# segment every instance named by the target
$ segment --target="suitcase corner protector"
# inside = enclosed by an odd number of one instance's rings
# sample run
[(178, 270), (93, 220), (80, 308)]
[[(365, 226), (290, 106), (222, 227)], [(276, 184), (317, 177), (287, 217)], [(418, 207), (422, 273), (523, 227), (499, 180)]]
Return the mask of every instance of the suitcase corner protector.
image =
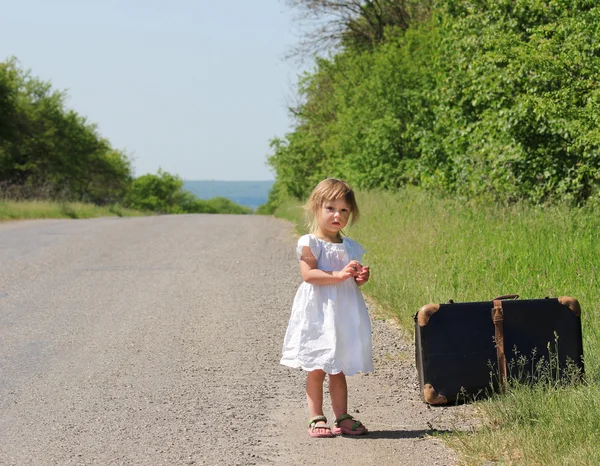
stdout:
[(558, 298), (559, 303), (567, 307), (578, 317), (580, 317), (581, 313), (581, 309), (579, 303), (575, 298), (567, 296), (562, 296)]
[(431, 405), (440, 405), (447, 404), (448, 400), (445, 396), (438, 394), (431, 384), (425, 384), (423, 388), (423, 397), (426, 402)]
[(427, 325), (432, 315), (436, 313), (439, 310), (440, 306), (439, 304), (431, 303), (421, 307), (418, 311), (416, 315), (416, 319), (415, 319), (420, 327), (423, 327)]

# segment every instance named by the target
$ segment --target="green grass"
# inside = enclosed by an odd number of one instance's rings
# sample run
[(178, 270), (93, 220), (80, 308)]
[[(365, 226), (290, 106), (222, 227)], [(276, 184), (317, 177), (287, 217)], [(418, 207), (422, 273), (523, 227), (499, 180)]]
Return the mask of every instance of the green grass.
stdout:
[[(575, 388), (512, 388), (509, 395), (478, 403), (486, 426), (473, 434), (458, 433), (449, 440), (462, 453), (465, 464), (478, 464), (489, 459), (506, 463), (523, 461), (527, 464), (585, 464), (600, 463), (600, 442), (592, 442), (593, 437), (600, 438), (596, 417), (600, 418), (598, 409), (600, 369), (600, 318), (596, 317), (600, 304), (600, 208), (572, 209), (564, 207), (537, 208), (524, 206), (502, 207), (487, 205), (473, 205), (456, 199), (441, 199), (418, 190), (409, 189), (396, 193), (357, 193), (362, 219), (348, 233), (368, 249), (363, 262), (371, 266), (372, 279), (363, 289), (386, 313), (395, 316), (411, 336), (414, 316), (419, 307), (430, 302), (485, 301), (503, 294), (518, 294), (524, 299), (565, 296), (576, 297), (581, 304), (585, 360), (588, 385)], [(297, 221), (303, 212), (291, 201), (277, 210), (276, 215)], [(590, 410), (589, 415), (582, 415), (581, 410)]]
[(10, 220), (27, 219), (71, 218), (90, 218), (110, 216), (125, 216), (148, 215), (150, 214), (124, 208), (118, 205), (100, 207), (92, 204), (82, 203), (62, 203), (46, 201), (4, 201), (0, 200), (0, 221)]
[(457, 432), (449, 437), (448, 443), (462, 454), (462, 463), (480, 465), (488, 461), (495, 461), (502, 464), (569, 465), (600, 465), (600, 447), (597, 442), (600, 437), (600, 387), (596, 384), (573, 387), (555, 387), (551, 388), (541, 385), (533, 388), (513, 387), (505, 396), (497, 396), (493, 399), (478, 402), (477, 407), (484, 421), (483, 426), (475, 433)]
[[(43, 201), (39, 200), (27, 201), (20, 201), (4, 200), (0, 199), (0, 221), (24, 219), (38, 219), (65, 218), (80, 219), (113, 216), (133, 216), (156, 215), (156, 212), (130, 209), (117, 204), (109, 206), (99, 206), (89, 203)], [(230, 200), (222, 197), (217, 197), (207, 200), (196, 199), (197, 212), (218, 214), (253, 214), (252, 208), (236, 204)], [(175, 213), (186, 213), (181, 210)]]

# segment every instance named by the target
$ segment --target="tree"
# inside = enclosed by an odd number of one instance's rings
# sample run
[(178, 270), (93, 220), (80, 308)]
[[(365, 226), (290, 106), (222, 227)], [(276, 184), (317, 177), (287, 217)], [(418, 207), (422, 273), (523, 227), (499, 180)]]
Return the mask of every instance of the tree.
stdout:
[(192, 193), (183, 189), (183, 181), (177, 176), (159, 169), (156, 175), (152, 174), (143, 175), (133, 180), (127, 196), (127, 205), (135, 209), (170, 214), (195, 213), (216, 213), (247, 214), (251, 213), (253, 209), (236, 204), (227, 198), (217, 197), (207, 200), (200, 199)]
[(11, 137), (11, 121), (14, 116), (15, 107), (14, 96), (14, 92), (10, 84), (9, 76), (4, 67), (3, 64), (0, 64), (0, 141)]
[(109, 142), (100, 136), (96, 127), (74, 111), (66, 109), (64, 104), (66, 93), (54, 90), (50, 84), (32, 76), (30, 72), (21, 70), (16, 59), (12, 59), (0, 64), (0, 182), (19, 198), (45, 198), (67, 200), (82, 200), (100, 203), (115, 202), (123, 197), (132, 178), (130, 162), (124, 154), (111, 148)]
[(152, 174), (147, 174), (134, 179), (127, 196), (127, 204), (132, 208), (136, 209), (166, 213), (173, 213), (182, 199), (182, 193), (183, 181), (178, 177), (169, 173), (159, 169), (156, 175)]
[(431, 10), (431, 0), (307, 0), (287, 0), (287, 4), (297, 11), (296, 21), (300, 24), (302, 37), (298, 45), (292, 49), (290, 56), (299, 57), (311, 56), (332, 49), (348, 47), (358, 50), (371, 49), (378, 44), (384, 41), (387, 27), (398, 27), (406, 31), (413, 21), (421, 21), (428, 16)]

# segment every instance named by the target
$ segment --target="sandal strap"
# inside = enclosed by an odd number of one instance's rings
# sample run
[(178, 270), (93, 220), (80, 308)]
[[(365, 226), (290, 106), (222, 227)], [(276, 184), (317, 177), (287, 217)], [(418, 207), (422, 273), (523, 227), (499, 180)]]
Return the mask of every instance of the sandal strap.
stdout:
[(356, 431), (359, 427), (363, 426), (363, 425), (360, 421), (356, 420), (355, 421), (351, 429), (352, 431)]
[(339, 424), (345, 420), (351, 420), (355, 419), (350, 415), (346, 413), (340, 416), (334, 421), (334, 425), (339, 428)]
[(364, 425), (358, 420), (355, 420), (352, 416), (348, 414), (344, 414), (337, 418), (334, 423), (335, 427), (340, 427), (339, 424), (345, 420), (351, 420), (355, 421), (351, 429), (353, 431), (355, 431), (360, 427)]
[[(323, 415), (319, 415), (309, 419), (309, 427), (315, 427), (316, 423), (319, 422), (323, 422), (327, 423), (327, 418)], [(324, 428), (327, 426), (317, 426), (320, 428)]]

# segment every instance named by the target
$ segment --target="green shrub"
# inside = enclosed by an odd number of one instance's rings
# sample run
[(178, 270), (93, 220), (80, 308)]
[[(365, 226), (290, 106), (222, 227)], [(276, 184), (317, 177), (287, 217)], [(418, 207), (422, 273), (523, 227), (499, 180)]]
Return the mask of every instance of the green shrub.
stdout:
[(411, 183), (432, 190), (507, 204), (523, 201), (530, 203), (580, 205), (600, 195), (600, 80), (600, 5), (584, 0), (439, 0), (431, 18), (406, 30), (388, 27), (385, 39), (369, 50), (344, 47), (327, 59), (317, 59), (315, 68), (300, 79), (298, 90), (300, 104), (292, 110), (296, 122), (292, 132), (272, 141), (269, 163), (276, 173), (277, 192), (269, 199), (270, 206), (288, 197), (304, 198), (323, 177), (338, 176), (359, 188), (394, 190)]

